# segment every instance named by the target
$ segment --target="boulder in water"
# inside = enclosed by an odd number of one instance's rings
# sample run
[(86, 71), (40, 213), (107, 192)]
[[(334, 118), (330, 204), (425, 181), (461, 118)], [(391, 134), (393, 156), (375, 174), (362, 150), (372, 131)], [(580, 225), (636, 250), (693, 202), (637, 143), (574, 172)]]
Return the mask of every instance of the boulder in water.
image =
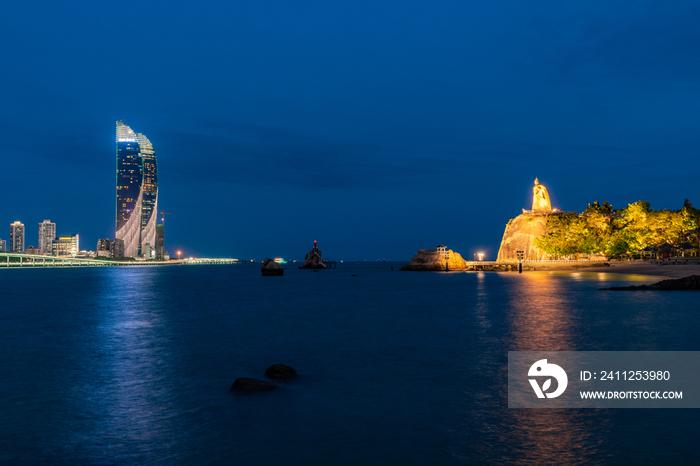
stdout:
[(297, 377), (298, 375), (296, 371), (292, 367), (282, 364), (274, 364), (266, 369), (264, 376), (271, 379), (286, 380)]
[(267, 257), (261, 264), (261, 271), (263, 276), (282, 276), (284, 272), (282, 265)]
[(234, 382), (229, 391), (248, 392), (261, 392), (273, 390), (278, 386), (270, 382), (249, 378), (237, 378)]

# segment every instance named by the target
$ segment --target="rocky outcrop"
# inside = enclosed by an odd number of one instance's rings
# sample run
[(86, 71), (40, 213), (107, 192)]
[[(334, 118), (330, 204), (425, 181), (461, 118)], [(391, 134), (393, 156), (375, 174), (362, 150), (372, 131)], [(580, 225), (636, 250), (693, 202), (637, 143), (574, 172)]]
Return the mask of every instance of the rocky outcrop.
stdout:
[(249, 378), (237, 378), (234, 382), (229, 391), (248, 392), (261, 392), (273, 390), (278, 386), (270, 382)]
[(282, 276), (284, 272), (282, 265), (269, 258), (263, 260), (261, 267), (261, 271), (263, 276)]
[(405, 271), (445, 271), (447, 264), (447, 269), (452, 271), (457, 270), (466, 270), (467, 266), (466, 262), (459, 253), (448, 249), (449, 257), (448, 261), (445, 260), (443, 252), (435, 249), (419, 249), (408, 264), (399, 269)]
[(313, 269), (317, 270), (327, 268), (323, 262), (322, 255), (321, 251), (317, 247), (317, 243), (318, 242), (314, 241), (314, 248), (306, 254), (304, 264), (298, 268), (303, 269)]
[(268, 378), (272, 379), (283, 380), (288, 380), (294, 378), (298, 376), (297, 372), (291, 367), (283, 364), (274, 364), (267, 368), (264, 375)]
[(694, 275), (678, 279), (668, 279), (649, 285), (631, 286), (604, 288), (600, 290), (659, 290), (663, 291), (682, 290), (700, 290), (700, 275)]
[(545, 252), (538, 248), (533, 243), (534, 239), (545, 235), (548, 215), (543, 213), (528, 212), (524, 213), (509, 221), (506, 227), (498, 253), (497, 261), (518, 261), (516, 250), (524, 251), (524, 259), (529, 260), (541, 260), (547, 258)]

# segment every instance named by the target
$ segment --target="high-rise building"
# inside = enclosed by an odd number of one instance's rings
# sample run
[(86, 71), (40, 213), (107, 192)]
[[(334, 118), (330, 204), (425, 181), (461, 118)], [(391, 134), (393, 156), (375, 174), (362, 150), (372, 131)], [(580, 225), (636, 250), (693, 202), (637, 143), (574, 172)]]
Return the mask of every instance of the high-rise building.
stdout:
[(10, 225), (10, 252), (16, 253), (20, 253), (24, 252), (25, 238), (25, 231), (24, 224), (16, 220), (14, 223)]
[(116, 221), (116, 238), (124, 241), (124, 256), (131, 257), (142, 255), (143, 246), (148, 244), (152, 247), (156, 244), (155, 237), (158, 193), (157, 168), (156, 155), (152, 145), (146, 136), (140, 133), (136, 133), (119, 119), (116, 129), (117, 144)]
[(142, 256), (147, 259), (151, 260), (153, 258), (155, 250), (152, 250), (151, 245), (148, 243), (144, 243), (142, 246)]
[(0, 238), (0, 252), (6, 252), (6, 244), (5, 240), (1, 240)]
[(120, 239), (115, 239), (111, 244), (110, 254), (112, 258), (121, 258), (125, 257), (125, 252), (124, 241)]
[(77, 234), (67, 236), (62, 236), (52, 241), (52, 256), (69, 256), (74, 257), (80, 252), (79, 245), (79, 235)]
[(141, 236), (141, 255), (150, 259), (151, 257), (149, 250), (148, 255), (144, 250), (144, 246), (148, 244), (152, 250), (155, 247), (156, 241), (157, 205), (158, 192), (157, 185), (157, 162), (155, 152), (151, 143), (143, 134), (138, 133), (138, 141), (141, 151), (143, 171), (142, 193)]
[(56, 237), (56, 224), (51, 222), (48, 220), (44, 220), (43, 222), (38, 224), (38, 244), (39, 254), (46, 255), (52, 254), (52, 242)]
[(163, 260), (164, 252), (164, 226), (165, 225), (161, 224), (156, 226), (156, 258), (159, 260)]
[(111, 257), (112, 242), (109, 238), (106, 238), (98, 240), (96, 250), (96, 257)]

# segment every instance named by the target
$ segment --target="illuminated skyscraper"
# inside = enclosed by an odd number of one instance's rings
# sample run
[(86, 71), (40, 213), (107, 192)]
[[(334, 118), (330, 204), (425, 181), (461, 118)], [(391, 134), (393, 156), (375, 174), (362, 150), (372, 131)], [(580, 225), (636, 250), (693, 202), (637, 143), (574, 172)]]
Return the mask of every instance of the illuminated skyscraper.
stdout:
[(24, 224), (16, 220), (14, 223), (10, 225), (10, 252), (23, 253), (25, 249), (25, 237)]
[(149, 244), (152, 248), (155, 244), (155, 230), (158, 194), (157, 189), (157, 165), (155, 152), (151, 143), (144, 135), (136, 133), (120, 119), (116, 127), (117, 147), (117, 177), (116, 188), (117, 192), (116, 213), (116, 238), (124, 241), (124, 256), (131, 257), (141, 255), (142, 245)]
[[(138, 136), (138, 142), (141, 150), (143, 173), (143, 180), (141, 189), (142, 193), (141, 236), (141, 255), (146, 256), (145, 249), (154, 250), (156, 246), (157, 201), (158, 196), (157, 183), (157, 162), (155, 152), (151, 143), (144, 135), (139, 133)], [(149, 253), (148, 258), (151, 258)]]
[(52, 254), (52, 242), (56, 237), (56, 224), (51, 222), (48, 220), (44, 220), (43, 222), (38, 224), (38, 242), (39, 246), (40, 254), (44, 255), (48, 255)]

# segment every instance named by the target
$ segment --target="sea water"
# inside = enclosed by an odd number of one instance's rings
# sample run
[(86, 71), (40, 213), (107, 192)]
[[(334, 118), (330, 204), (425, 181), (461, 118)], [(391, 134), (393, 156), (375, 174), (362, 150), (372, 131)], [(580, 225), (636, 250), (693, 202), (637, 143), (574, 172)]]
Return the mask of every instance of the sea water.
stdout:
[[(697, 294), (692, 292), (626, 292), (598, 291), (610, 285), (653, 283), (657, 279), (600, 273), (438, 273), (398, 272), (399, 263), (341, 264), (336, 269), (314, 272), (287, 265), (284, 277), (261, 277), (258, 265), (135, 267), (0, 270), (0, 464), (232, 464), (581, 464), (700, 463), (697, 441), (698, 410), (645, 409), (590, 410), (519, 410), (507, 408), (507, 352), (518, 350), (700, 350)], [(293, 366), (300, 376), (271, 392), (243, 395), (228, 391), (236, 377), (262, 378), (266, 367), (277, 362)]]

